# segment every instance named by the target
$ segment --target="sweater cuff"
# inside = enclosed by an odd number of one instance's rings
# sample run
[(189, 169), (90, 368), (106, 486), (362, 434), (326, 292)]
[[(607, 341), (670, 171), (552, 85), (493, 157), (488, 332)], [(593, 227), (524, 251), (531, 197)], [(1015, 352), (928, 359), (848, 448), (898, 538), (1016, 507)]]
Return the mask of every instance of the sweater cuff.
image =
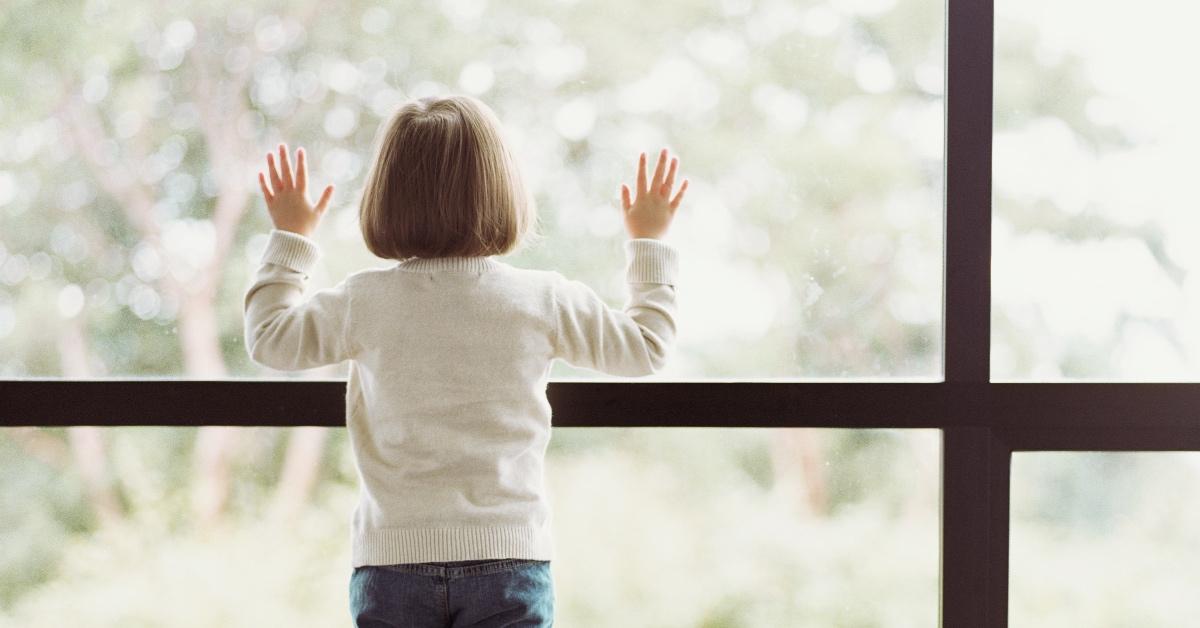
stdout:
[(626, 277), (629, 283), (654, 283), (675, 285), (678, 275), (678, 251), (672, 246), (653, 238), (635, 238), (625, 241), (625, 248), (628, 265)]
[(303, 274), (308, 275), (319, 259), (321, 254), (318, 245), (311, 239), (293, 232), (274, 229), (270, 232), (269, 240), (261, 259), (262, 264), (270, 263), (280, 265)]

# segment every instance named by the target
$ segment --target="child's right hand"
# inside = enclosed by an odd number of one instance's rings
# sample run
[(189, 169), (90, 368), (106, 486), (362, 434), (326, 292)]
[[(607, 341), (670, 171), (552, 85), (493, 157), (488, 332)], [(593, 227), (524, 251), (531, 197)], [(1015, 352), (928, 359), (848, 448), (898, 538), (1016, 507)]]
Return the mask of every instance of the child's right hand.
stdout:
[(660, 153), (653, 179), (647, 186), (646, 153), (640, 154), (637, 178), (637, 197), (631, 201), (629, 187), (623, 183), (621, 187), (625, 226), (630, 238), (661, 238), (667, 231), (688, 186), (688, 180), (684, 179), (673, 199), (671, 195), (678, 164), (678, 158), (670, 158), (670, 168), (663, 179), (669, 151), (665, 148)]

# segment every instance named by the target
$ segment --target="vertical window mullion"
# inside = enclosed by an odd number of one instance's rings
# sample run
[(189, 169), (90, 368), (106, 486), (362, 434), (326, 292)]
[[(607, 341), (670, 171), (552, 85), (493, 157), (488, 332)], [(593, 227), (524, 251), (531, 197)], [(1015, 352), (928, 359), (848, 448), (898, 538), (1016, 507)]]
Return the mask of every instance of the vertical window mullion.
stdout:
[(970, 416), (945, 417), (946, 422), (973, 425), (979, 427), (953, 427), (943, 430), (941, 625), (950, 628), (970, 626), (1001, 628), (1007, 624), (1007, 593), (1009, 473), (1012, 451), (996, 437), (986, 402), (989, 378), (990, 338), (991, 167), (994, 1), (990, 0), (947, 0), (945, 167), (945, 250), (943, 316), (944, 378), (947, 385), (977, 388), (982, 395), (962, 395), (971, 403), (949, 405), (948, 412)]
[(991, 189), (993, 0), (947, 0), (945, 200), (945, 237), (943, 321), (944, 347), (944, 377), (946, 382), (986, 383), (989, 379), (990, 329)]

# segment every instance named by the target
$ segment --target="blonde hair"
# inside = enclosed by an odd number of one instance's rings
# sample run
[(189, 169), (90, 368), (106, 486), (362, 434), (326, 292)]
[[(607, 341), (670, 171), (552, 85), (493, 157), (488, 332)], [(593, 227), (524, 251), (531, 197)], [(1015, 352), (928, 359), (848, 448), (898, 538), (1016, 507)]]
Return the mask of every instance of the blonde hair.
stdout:
[(420, 98), (403, 104), (382, 130), (374, 162), (366, 182), (359, 213), (360, 225), (367, 248), (381, 258), (437, 257), (503, 255), (520, 247), (526, 240), (536, 237), (537, 207), (526, 189), (515, 159), (505, 143), (500, 122), (487, 105), (468, 95)]

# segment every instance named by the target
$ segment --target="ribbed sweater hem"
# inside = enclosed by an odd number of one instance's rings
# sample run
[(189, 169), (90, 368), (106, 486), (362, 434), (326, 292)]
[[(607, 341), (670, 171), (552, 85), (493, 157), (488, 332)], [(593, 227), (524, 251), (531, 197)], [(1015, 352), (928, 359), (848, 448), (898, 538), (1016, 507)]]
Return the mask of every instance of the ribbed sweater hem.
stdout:
[(296, 233), (277, 229), (273, 229), (270, 233), (267, 245), (263, 252), (260, 262), (277, 264), (304, 274), (308, 276), (321, 257), (319, 248), (315, 242), (309, 238)]
[(352, 566), (401, 564), (408, 563), (498, 559), (510, 558), (548, 561), (552, 559), (553, 543), (549, 529), (535, 526), (512, 526), (508, 527), (409, 528), (384, 528), (352, 532)]
[(678, 274), (679, 263), (677, 249), (670, 245), (656, 239), (644, 238), (636, 238), (625, 241), (625, 249), (627, 260), (626, 280), (630, 283), (654, 283), (674, 285)]

